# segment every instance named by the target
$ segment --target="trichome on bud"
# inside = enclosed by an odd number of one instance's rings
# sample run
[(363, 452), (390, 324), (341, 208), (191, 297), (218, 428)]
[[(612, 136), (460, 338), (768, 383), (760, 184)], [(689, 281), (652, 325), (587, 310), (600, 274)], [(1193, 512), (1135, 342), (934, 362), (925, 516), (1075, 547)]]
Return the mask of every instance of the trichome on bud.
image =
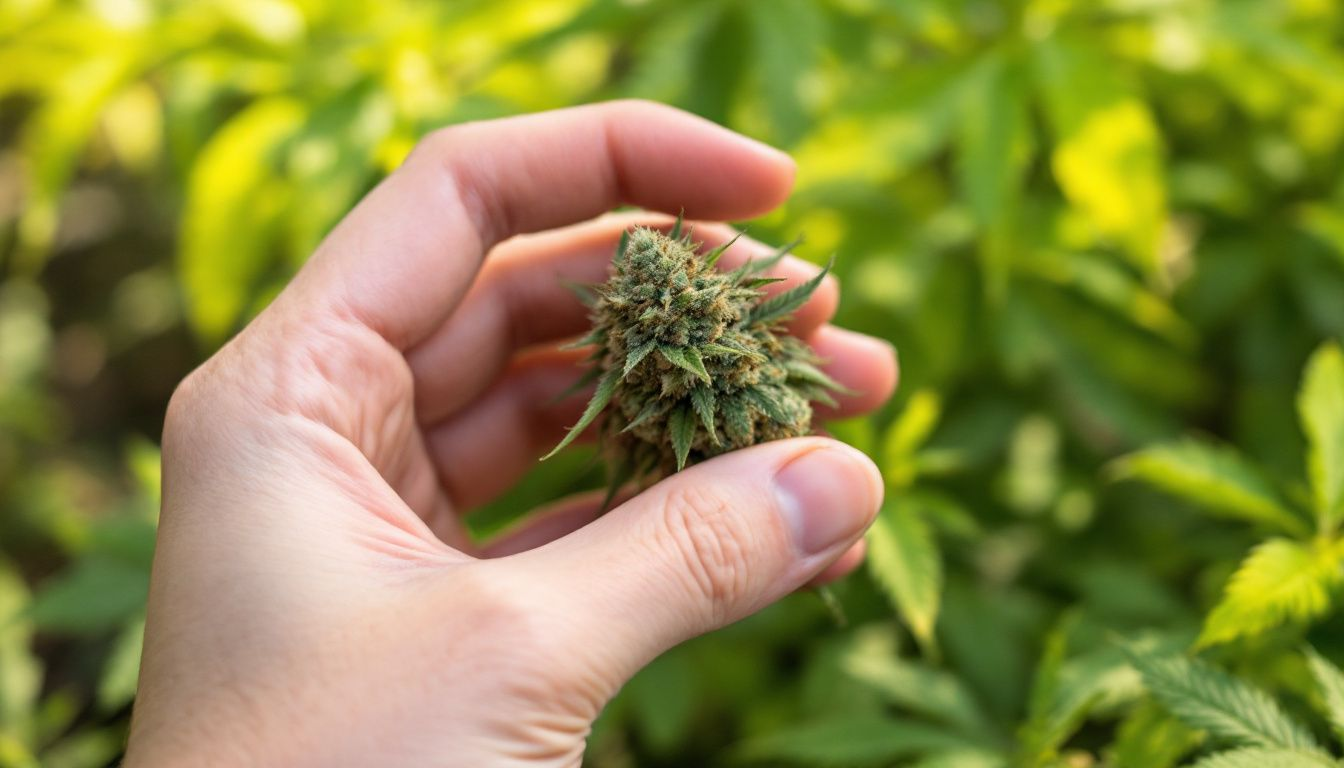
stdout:
[(834, 404), (831, 392), (844, 389), (818, 368), (818, 359), (804, 342), (784, 332), (783, 324), (818, 288), (829, 267), (809, 281), (767, 299), (762, 286), (783, 279), (761, 276), (791, 251), (792, 244), (763, 259), (750, 261), (731, 271), (718, 271), (716, 264), (731, 242), (701, 254), (678, 220), (670, 235), (641, 226), (624, 234), (614, 257), (611, 279), (584, 292), (594, 325), (591, 332), (572, 346), (592, 346), (591, 368), (578, 385), (597, 382), (596, 391), (579, 420), (546, 459), (565, 447), (605, 412), (599, 435), (609, 466), (612, 491), (631, 479), (656, 478), (717, 454), (770, 440), (809, 434), (813, 401)]

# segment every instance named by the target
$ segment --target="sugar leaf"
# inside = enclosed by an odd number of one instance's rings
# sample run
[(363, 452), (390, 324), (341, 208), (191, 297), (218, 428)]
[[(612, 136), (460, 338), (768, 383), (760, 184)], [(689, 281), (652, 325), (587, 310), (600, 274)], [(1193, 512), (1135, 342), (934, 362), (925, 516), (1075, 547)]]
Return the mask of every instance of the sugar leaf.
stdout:
[(834, 264), (834, 258), (817, 275), (807, 282), (762, 301), (748, 312), (747, 324), (760, 324), (769, 325), (781, 321), (805, 304), (819, 286)]
[(715, 397), (712, 387), (704, 386), (697, 386), (691, 392), (691, 398), (694, 409), (699, 416), (711, 440), (715, 445), (719, 444), (715, 423), (714, 409)]
[(658, 350), (662, 357), (672, 364), (693, 374), (708, 385), (712, 383), (709, 375), (705, 368), (701, 353), (695, 347), (681, 347), (659, 346)]
[(597, 389), (578, 422), (571, 427), (560, 443), (541, 459), (544, 460), (553, 456), (572, 442), (593, 422), (610, 401), (620, 379), (619, 373), (614, 369), (608, 371), (601, 376)]
[(742, 235), (739, 233), (727, 241), (714, 248), (704, 255), (704, 261), (706, 267), (714, 267), (725, 251), (733, 245)]
[(686, 463), (694, 436), (695, 428), (695, 417), (688, 408), (677, 408), (672, 413), (669, 423), (670, 435), (676, 456), (677, 470), (683, 469)]
[(623, 367), (622, 374), (622, 378), (628, 376), (635, 367), (657, 347), (656, 341), (650, 340), (628, 352)]

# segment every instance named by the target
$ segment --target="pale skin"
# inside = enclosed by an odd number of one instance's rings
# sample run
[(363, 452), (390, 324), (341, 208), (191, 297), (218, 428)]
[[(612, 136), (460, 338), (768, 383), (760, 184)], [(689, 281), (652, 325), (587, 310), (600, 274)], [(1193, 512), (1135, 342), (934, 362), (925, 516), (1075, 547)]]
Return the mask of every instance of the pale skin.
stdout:
[[(745, 219), (767, 212), (787, 198), (795, 169), (787, 156), (675, 109), (639, 102), (618, 102), (445, 129), (430, 136), (341, 222), (270, 308), (182, 383), (169, 405), (164, 435), (164, 502), (150, 595), (145, 652), (126, 765), (427, 766), (578, 766), (592, 720), (629, 677), (668, 647), (737, 620), (810, 583), (839, 578), (863, 559), (861, 536), (882, 502), (879, 471), (860, 453), (821, 436), (778, 441), (715, 458), (656, 483), (599, 517), (597, 495), (570, 499), (534, 513), (501, 539), (478, 545), (465, 536), (462, 515), (510, 488), (577, 418), (586, 398), (554, 399), (577, 377), (579, 354), (556, 348), (585, 329), (586, 315), (561, 280), (601, 281), (621, 230), (634, 223), (669, 225), (669, 210), (699, 221)], [(895, 356), (887, 343), (829, 325), (839, 288), (828, 278), (790, 326), (827, 360), (827, 371), (852, 391), (828, 417), (862, 414), (882, 404), (896, 384)], [(771, 249), (744, 237), (722, 259), (729, 266)], [(815, 266), (790, 258), (774, 271), (792, 284), (815, 273)], [(733, 235), (723, 225), (696, 223), (695, 238), (713, 245)], [(623, 203), (651, 212), (601, 215)]]

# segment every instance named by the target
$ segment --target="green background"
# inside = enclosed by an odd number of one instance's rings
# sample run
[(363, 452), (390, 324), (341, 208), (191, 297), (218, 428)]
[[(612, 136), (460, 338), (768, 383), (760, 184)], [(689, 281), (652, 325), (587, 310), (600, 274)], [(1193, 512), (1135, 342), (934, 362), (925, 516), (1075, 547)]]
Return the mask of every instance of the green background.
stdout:
[[(834, 427), (884, 467), (889, 501), (870, 539), (870, 566), (834, 588), (849, 623), (841, 628), (816, 594), (800, 594), (750, 620), (672, 651), (633, 681), (599, 722), (588, 756), (593, 766), (730, 764), (1165, 767), (1235, 742), (1146, 688), (1124, 653), (1196, 653), (1271, 694), (1321, 737), (1328, 719), (1300, 649), (1344, 656), (1344, 624), (1332, 610), (1341, 574), (1337, 526), (1344, 513), (1344, 361), (1330, 341), (1344, 336), (1344, 7), (1334, 0), (596, 0), (458, 0), (454, 2), (303, 0), (0, 0), (0, 766), (101, 766), (118, 758), (133, 694), (158, 494), (157, 434), (175, 383), (264, 305), (336, 220), (433, 127), (631, 95), (674, 104), (789, 151), (801, 167), (789, 204), (750, 226), (754, 237), (779, 243), (805, 233), (801, 255), (819, 262), (834, 253), (844, 295), (837, 322), (892, 340), (902, 356), (902, 393), (877, 417)], [(539, 502), (591, 482), (580, 454), (541, 467), (514, 493), (473, 520), (483, 533)]]

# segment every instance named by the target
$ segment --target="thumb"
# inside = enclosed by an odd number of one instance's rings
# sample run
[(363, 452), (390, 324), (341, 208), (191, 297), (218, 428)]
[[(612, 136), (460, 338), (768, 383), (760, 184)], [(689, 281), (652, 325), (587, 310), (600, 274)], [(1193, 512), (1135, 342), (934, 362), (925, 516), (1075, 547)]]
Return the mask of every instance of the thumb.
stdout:
[(814, 437), (775, 441), (727, 454), (670, 476), (583, 529), (530, 553), (556, 592), (548, 591), (572, 618), (580, 649), (598, 653), (605, 673), (624, 680), (664, 650), (688, 638), (743, 618), (807, 583), (844, 552), (861, 536), (876, 514), (882, 499), (882, 478), (870, 458), (835, 440)]

